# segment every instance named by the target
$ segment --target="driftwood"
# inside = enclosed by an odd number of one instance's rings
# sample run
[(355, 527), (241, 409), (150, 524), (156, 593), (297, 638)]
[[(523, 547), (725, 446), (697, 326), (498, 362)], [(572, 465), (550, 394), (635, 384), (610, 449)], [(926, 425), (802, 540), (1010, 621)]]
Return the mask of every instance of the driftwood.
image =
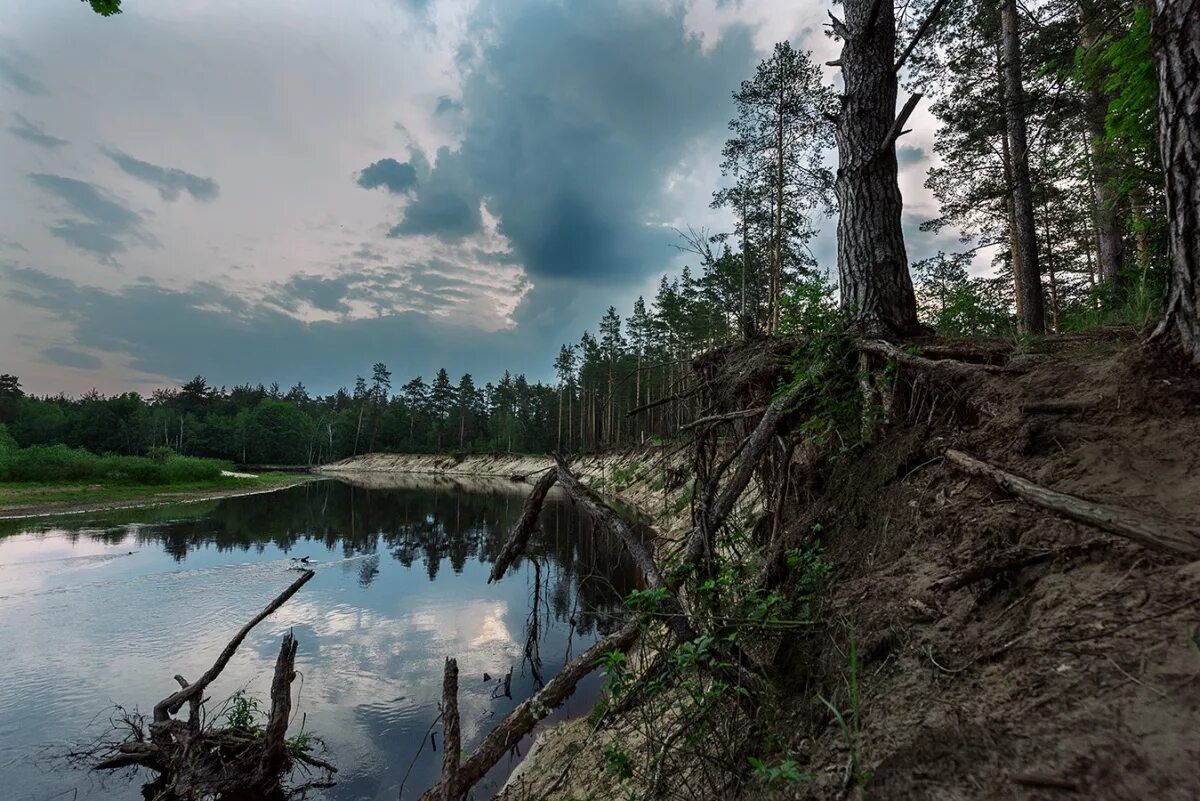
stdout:
[(969, 474), (987, 478), (1003, 489), (1033, 504), (1079, 522), (1094, 526), (1110, 533), (1136, 542), (1150, 549), (1191, 559), (1200, 558), (1200, 534), (1183, 528), (1174, 523), (1155, 519), (1120, 507), (1096, 503), (1068, 494), (1049, 489), (981, 461), (961, 451), (949, 448), (946, 452), (947, 460)]
[[(615, 650), (624, 651), (631, 647), (639, 634), (637, 622), (630, 622), (614, 633), (597, 642), (582, 654), (569, 662), (536, 694), (522, 703), (486, 736), (477, 748), (459, 767), (456, 776), (456, 791), (462, 794), (467, 792), (542, 719), (571, 695), (579, 682), (593, 671), (605, 654)], [(443, 801), (451, 796), (447, 795), (446, 781), (443, 779), (419, 797), (418, 801)]]
[(973, 567), (958, 574), (946, 576), (933, 582), (930, 586), (930, 590), (952, 591), (1020, 569), (1063, 558), (1071, 558), (1108, 546), (1105, 542), (1092, 542), (1012, 556), (999, 561)]
[(886, 358), (911, 367), (939, 372), (945, 375), (962, 378), (975, 377), (980, 373), (1013, 374), (1021, 372), (1018, 368), (988, 364), (978, 364), (949, 359), (933, 359), (912, 354), (884, 340), (863, 339), (856, 342), (859, 350)]
[(442, 709), (443, 731), (443, 776), (442, 781), (444, 801), (458, 801), (463, 794), (459, 789), (458, 776), (461, 752), (460, 724), (457, 695), (458, 691), (458, 667), (455, 658), (446, 658), (444, 672)]
[[(233, 636), (209, 670), (193, 683), (177, 675), (181, 689), (154, 705), (154, 720), (147, 727), (139, 715), (126, 715), (127, 737), (124, 741), (102, 743), (91, 752), (99, 757), (92, 766), (95, 770), (112, 770), (135, 766), (146, 767), (160, 774), (144, 788), (143, 795), (163, 801), (204, 797), (283, 799), (286, 795), (282, 781), (296, 762), (323, 770), (329, 777), (337, 770), (333, 765), (306, 752), (297, 753), (290, 748), (285, 735), (291, 715), (291, 685), (296, 676), (295, 663), (298, 643), (290, 631), (284, 636), (275, 665), (270, 694), (270, 708), (265, 728), (260, 731), (202, 726), (201, 713), (205, 689), (219, 676), (251, 629), (281, 606), (315, 574), (308, 570)], [(187, 722), (171, 717), (187, 702), (191, 708)], [(316, 781), (304, 787), (330, 786), (330, 781)]]
[(499, 581), (510, 566), (524, 551), (531, 536), (537, 527), (538, 518), (546, 496), (558, 478), (556, 469), (549, 469), (541, 477), (524, 503), (520, 517), (514, 525), (509, 537), (496, 560), (489, 576), (488, 583)]

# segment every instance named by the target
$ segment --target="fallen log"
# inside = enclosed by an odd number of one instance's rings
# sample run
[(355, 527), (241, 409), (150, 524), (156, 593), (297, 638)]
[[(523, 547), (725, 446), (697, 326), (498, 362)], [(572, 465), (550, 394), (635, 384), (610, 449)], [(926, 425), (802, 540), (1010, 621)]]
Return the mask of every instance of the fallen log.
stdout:
[[(580, 681), (594, 670), (603, 656), (612, 651), (624, 651), (631, 647), (639, 634), (637, 622), (630, 622), (614, 633), (599, 641), (582, 654), (566, 664), (539, 692), (522, 703), (488, 734), (470, 756), (463, 761), (456, 774), (455, 789), (461, 795), (466, 793), (487, 774), (490, 769), (545, 717), (571, 695)], [(418, 801), (443, 801), (448, 797), (446, 783), (444, 778), (419, 797)]]
[(1120, 507), (1096, 503), (1068, 494), (1046, 488), (954, 449), (948, 449), (945, 454), (948, 461), (969, 474), (987, 478), (1003, 489), (1035, 505), (1076, 521), (1096, 527), (1115, 535), (1134, 541), (1153, 550), (1191, 559), (1200, 558), (1200, 534), (1183, 528), (1174, 523), (1155, 519)]
[(547, 493), (558, 479), (557, 469), (549, 469), (543, 474), (525, 501), (520, 515), (494, 564), (488, 579), (488, 583), (498, 581), (505, 573), (511, 564), (524, 552), (529, 540), (537, 526), (537, 521)]

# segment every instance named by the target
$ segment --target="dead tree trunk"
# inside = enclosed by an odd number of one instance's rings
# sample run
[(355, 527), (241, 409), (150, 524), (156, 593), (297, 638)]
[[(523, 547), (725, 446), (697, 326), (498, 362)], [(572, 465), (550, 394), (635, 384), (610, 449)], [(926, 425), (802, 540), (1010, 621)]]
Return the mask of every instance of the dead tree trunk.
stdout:
[(895, 67), (896, 28), (895, 11), (891, 0), (844, 0), (845, 22), (831, 16), (833, 32), (844, 42), (840, 60), (845, 88), (835, 123), (839, 158), (835, 190), (839, 206), (837, 234), (841, 303), (853, 313), (855, 325), (865, 333), (880, 336), (904, 336), (919, 331), (914, 291), (908, 267), (902, 228), (902, 197), (899, 189), (895, 142), (920, 95), (914, 95), (897, 117), (896, 110), (898, 83)]
[(1028, 154), (1025, 97), (1021, 69), (1021, 51), (1018, 13), (1015, 0), (1003, 0), (1001, 7), (1001, 22), (1004, 58), (1005, 117), (1011, 163), (1013, 212), (1021, 272), (1022, 312), (1022, 328), (1025, 333), (1040, 334), (1045, 331), (1044, 306), (1039, 267)]
[(1159, 77), (1159, 145), (1165, 179), (1168, 228), (1168, 273), (1165, 315), (1154, 335), (1175, 335), (1193, 362), (1200, 365), (1200, 216), (1200, 79), (1200, 0), (1154, 0), (1153, 36)]

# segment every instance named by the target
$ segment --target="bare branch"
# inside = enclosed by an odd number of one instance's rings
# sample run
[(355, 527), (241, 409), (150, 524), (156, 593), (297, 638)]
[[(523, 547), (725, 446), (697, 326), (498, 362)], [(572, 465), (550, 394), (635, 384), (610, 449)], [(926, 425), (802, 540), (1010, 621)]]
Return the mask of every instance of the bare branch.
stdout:
[(488, 583), (500, 580), (513, 562), (522, 555), (535, 529), (546, 496), (558, 477), (557, 471), (552, 468), (543, 474), (524, 503), (521, 514), (513, 527), (509, 537), (497, 558), (488, 579)]

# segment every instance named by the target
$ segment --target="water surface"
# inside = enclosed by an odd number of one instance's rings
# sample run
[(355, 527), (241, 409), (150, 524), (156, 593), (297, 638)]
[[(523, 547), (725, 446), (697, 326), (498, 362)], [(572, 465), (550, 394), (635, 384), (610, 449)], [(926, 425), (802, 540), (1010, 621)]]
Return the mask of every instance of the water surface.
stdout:
[[(55, 755), (64, 747), (102, 735), (114, 704), (147, 711), (175, 688), (174, 673), (192, 680), (206, 670), (234, 632), (297, 577), (295, 558), (308, 557), (317, 574), (283, 608), (253, 631), (209, 694), (218, 701), (241, 689), (266, 701), (280, 637), (290, 628), (298, 638), (298, 717), (292, 725), (323, 736), (340, 771), (337, 786), (319, 798), (396, 800), (406, 770), (403, 798), (414, 798), (436, 779), (442, 756), (429, 748), (445, 656), (459, 659), (463, 747), (468, 749), (567, 660), (617, 625), (621, 597), (636, 586), (636, 574), (615, 541), (579, 517), (565, 498), (551, 494), (527, 558), (500, 583), (486, 584), (491, 566), (529, 488), (503, 480), (486, 484), (409, 478), (392, 487), (367, 489), (328, 479), (269, 494), (164, 508), (72, 516), (54, 520), (0, 522), (0, 642), (4, 680), (0, 682), (0, 773), (4, 799), (138, 799), (140, 783), (66, 769)], [(602, 680), (593, 674), (555, 717), (585, 713)], [(516, 759), (515, 755), (490, 775), (482, 796), (495, 789)], [(511, 671), (511, 698), (503, 694), (503, 677)]]

